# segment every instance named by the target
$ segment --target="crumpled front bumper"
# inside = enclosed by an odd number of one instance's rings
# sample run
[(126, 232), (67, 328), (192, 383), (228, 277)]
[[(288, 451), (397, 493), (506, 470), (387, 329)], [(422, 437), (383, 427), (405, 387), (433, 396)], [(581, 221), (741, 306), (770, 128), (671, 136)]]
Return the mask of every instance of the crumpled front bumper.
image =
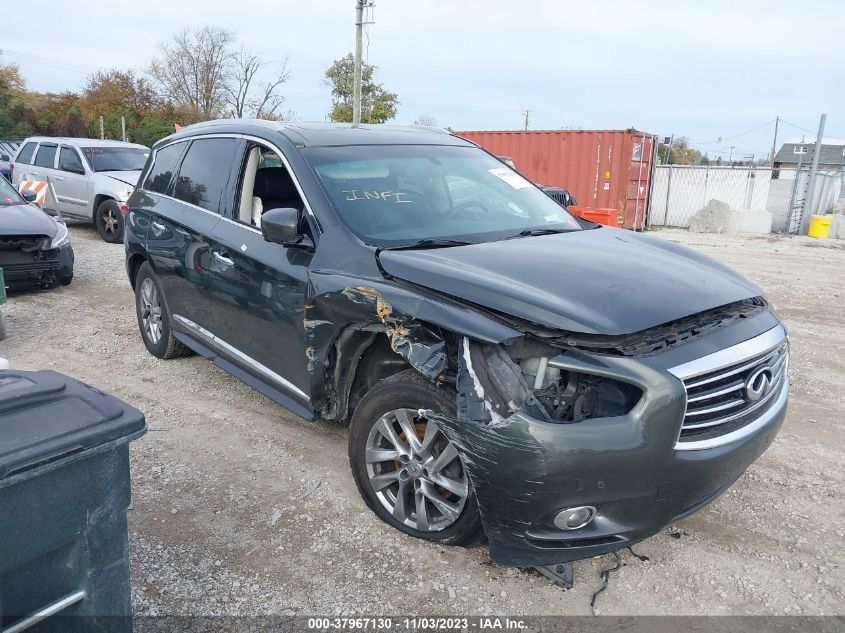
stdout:
[(4, 270), (5, 281), (10, 289), (42, 288), (47, 289), (52, 288), (72, 278), (75, 258), (71, 244), (66, 244), (55, 249), (33, 252), (10, 252), (0, 255), (0, 265)]
[[(427, 412), (458, 449), (473, 483), (493, 559), (500, 564), (516, 566), (550, 565), (610, 552), (653, 535), (667, 525), (703, 507), (727, 489), (772, 442), (784, 418), (789, 385), (786, 380), (754, 433), (731, 443), (704, 450), (675, 450), (675, 445), (684, 415), (686, 400), (683, 384), (668, 372), (624, 359), (604, 358), (599, 362), (586, 356), (573, 362), (587, 364), (593, 372), (616, 377), (642, 387), (645, 396), (627, 416), (586, 420), (568, 424), (547, 422), (520, 411), (485, 424), (465, 419), (450, 418)], [(554, 526), (553, 519), (560, 510), (583, 505), (595, 506), (596, 518), (584, 528), (565, 531)]]

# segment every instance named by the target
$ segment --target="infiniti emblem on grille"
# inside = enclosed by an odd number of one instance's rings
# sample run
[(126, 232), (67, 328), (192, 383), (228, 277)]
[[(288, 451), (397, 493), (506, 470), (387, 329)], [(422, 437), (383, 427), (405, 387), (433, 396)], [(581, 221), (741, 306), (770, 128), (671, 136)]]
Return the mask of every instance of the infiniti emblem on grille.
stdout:
[(772, 387), (772, 371), (770, 367), (761, 367), (754, 371), (747, 379), (744, 390), (745, 398), (750, 402), (757, 401), (769, 393)]

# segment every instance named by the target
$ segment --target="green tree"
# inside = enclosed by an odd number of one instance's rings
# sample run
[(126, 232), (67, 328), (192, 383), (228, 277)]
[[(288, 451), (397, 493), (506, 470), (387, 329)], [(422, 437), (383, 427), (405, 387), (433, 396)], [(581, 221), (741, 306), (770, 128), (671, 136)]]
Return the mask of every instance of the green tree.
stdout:
[[(341, 122), (353, 122), (354, 56), (350, 53), (334, 62), (326, 71), (324, 84), (332, 88), (332, 108), (329, 116), (332, 121)], [(362, 64), (362, 88), (361, 121), (368, 123), (383, 123), (396, 117), (399, 102), (398, 95), (384, 89), (383, 85), (374, 81), (375, 66)]]
[(29, 135), (33, 129), (24, 119), (26, 109), (23, 97), (25, 97), (25, 82), (17, 64), (0, 64), (0, 137), (23, 137)]
[(679, 137), (674, 139), (671, 146), (671, 151), (668, 145), (661, 143), (658, 146), (658, 156), (660, 164), (693, 165), (701, 164), (704, 157), (701, 152), (690, 147), (688, 138), (684, 137)]

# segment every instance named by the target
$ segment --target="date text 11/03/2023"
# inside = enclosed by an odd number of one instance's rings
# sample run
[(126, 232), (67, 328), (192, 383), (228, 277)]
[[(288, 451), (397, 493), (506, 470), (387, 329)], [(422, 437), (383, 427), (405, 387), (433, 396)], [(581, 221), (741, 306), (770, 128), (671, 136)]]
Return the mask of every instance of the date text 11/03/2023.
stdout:
[(360, 617), (308, 618), (308, 629), (315, 631), (384, 631), (388, 630), (435, 631), (498, 630), (524, 630), (527, 625), (523, 620), (505, 617), (490, 617), (480, 616), (472, 618), (464, 617), (428, 617), (424, 616), (395, 618), (391, 617)]

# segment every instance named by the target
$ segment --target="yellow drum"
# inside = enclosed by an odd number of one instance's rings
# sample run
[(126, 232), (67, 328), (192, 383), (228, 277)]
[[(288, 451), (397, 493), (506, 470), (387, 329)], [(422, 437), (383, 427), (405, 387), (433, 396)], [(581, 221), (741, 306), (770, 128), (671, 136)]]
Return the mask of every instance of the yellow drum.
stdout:
[(827, 237), (831, 226), (832, 219), (832, 215), (811, 215), (808, 230), (808, 236), (818, 238), (822, 238)]

